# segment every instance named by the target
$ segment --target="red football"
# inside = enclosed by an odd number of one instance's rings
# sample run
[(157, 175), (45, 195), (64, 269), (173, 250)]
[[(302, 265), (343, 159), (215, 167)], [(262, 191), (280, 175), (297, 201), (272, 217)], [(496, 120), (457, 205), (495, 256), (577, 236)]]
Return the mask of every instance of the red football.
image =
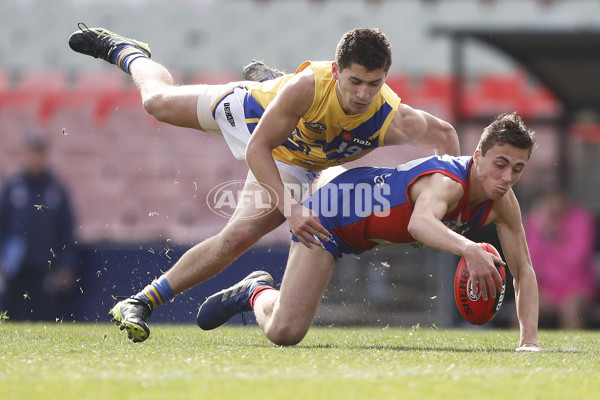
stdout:
[[(496, 288), (496, 298), (489, 297), (488, 301), (484, 301), (481, 295), (481, 291), (478, 282), (473, 289), (469, 271), (465, 259), (461, 258), (458, 264), (455, 275), (454, 284), (454, 293), (457, 306), (463, 318), (473, 325), (481, 325), (487, 323), (493, 319), (500, 308), (504, 298), (506, 282), (506, 275), (504, 266), (496, 266), (502, 279), (502, 289)], [(500, 257), (499, 253), (491, 244), (485, 243), (477, 243), (486, 251)]]

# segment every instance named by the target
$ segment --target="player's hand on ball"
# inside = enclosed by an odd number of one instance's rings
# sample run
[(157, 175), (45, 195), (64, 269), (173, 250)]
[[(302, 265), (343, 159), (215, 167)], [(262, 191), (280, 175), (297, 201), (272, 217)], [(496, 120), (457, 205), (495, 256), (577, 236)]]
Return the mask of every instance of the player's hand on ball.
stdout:
[[(499, 277), (500, 282), (496, 283), (492, 275), (488, 274), (488, 279), (492, 282), (490, 288), (491, 292), (489, 296), (484, 297), (483, 290), (488, 284), (481, 277), (481, 280), (474, 278), (470, 270), (478, 268), (472, 268), (467, 265), (467, 261), (465, 257), (461, 258), (457, 267), (454, 280), (454, 292), (456, 304), (463, 318), (471, 324), (480, 325), (490, 322), (495, 317), (501, 306), (504, 299), (506, 274), (504, 264), (497, 251), (490, 243), (478, 243), (477, 247), (483, 250), (482, 252), (489, 257), (497, 265), (493, 272)], [(480, 260), (480, 266), (486, 267), (489, 260), (486, 256)], [(471, 258), (472, 262), (476, 262), (476, 259)]]
[(483, 300), (487, 301), (496, 297), (496, 288), (502, 287), (503, 283), (500, 275), (494, 265), (506, 266), (504, 262), (500, 257), (496, 249), (492, 252), (483, 248), (481, 244), (475, 244), (464, 258), (473, 281), (479, 286)]

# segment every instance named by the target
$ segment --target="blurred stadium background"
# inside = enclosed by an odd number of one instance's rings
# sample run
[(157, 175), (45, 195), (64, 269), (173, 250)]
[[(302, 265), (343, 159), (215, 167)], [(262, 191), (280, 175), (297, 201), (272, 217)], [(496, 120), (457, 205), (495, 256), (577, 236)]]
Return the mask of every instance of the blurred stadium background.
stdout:
[[(394, 55), (388, 83), (408, 105), (428, 111), (455, 124), (464, 154), (471, 154), (483, 127), (498, 113), (518, 111), (538, 134), (538, 146), (516, 191), (526, 213), (541, 189), (551, 180), (563, 180), (574, 197), (600, 217), (600, 171), (597, 161), (600, 151), (599, 103), (569, 106), (540, 77), (496, 47), (463, 33), (485, 29), (509, 32), (600, 33), (600, 2), (596, 0), (271, 0), (70, 0), (1, 0), (0, 13), (0, 183), (16, 170), (22, 132), (40, 126), (52, 135), (52, 163), (70, 189), (77, 217), (77, 238), (82, 259), (78, 289), (74, 295), (72, 315), (75, 320), (104, 320), (113, 295), (130, 295), (169, 267), (188, 247), (219, 231), (227, 221), (211, 212), (205, 202), (207, 192), (219, 182), (246, 178), (247, 164), (233, 158), (221, 137), (158, 123), (146, 115), (129, 77), (106, 63), (73, 53), (66, 42), (81, 20), (91, 27), (100, 26), (150, 43), (154, 59), (171, 69), (178, 83), (217, 83), (241, 79), (241, 66), (257, 58), (274, 67), (291, 71), (303, 61), (331, 59), (341, 34), (359, 25), (380, 27), (390, 38)], [(452, 292), (452, 279), (456, 258), (430, 250), (399, 246), (341, 260), (316, 320), (323, 324), (413, 325), (417, 323), (451, 326), (458, 322)], [(197, 303), (222, 286), (238, 280), (246, 271), (260, 267), (270, 269), (280, 278), (286, 261), (289, 237), (285, 226), (264, 238), (220, 276), (185, 293), (153, 316), (153, 321), (193, 322)], [(430, 154), (410, 147), (382, 149), (352, 165), (390, 166)], [(598, 47), (587, 87), (600, 93), (600, 67)], [(562, 71), (590, 61), (564, 51)], [(508, 303), (495, 323), (507, 325), (513, 312)], [(493, 229), (472, 233), (478, 239), (494, 242)]]

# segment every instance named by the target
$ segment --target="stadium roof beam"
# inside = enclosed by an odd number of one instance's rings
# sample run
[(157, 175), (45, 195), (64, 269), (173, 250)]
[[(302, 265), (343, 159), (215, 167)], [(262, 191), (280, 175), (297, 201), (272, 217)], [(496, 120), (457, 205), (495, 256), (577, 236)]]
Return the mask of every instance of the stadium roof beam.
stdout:
[[(588, 109), (600, 110), (600, 29), (580, 29), (576, 30), (558, 29), (512, 29), (482, 28), (478, 29), (441, 27), (435, 27), (433, 33), (451, 36), (454, 42), (453, 57), (465, 58), (462, 48), (465, 38), (474, 38), (503, 52), (518, 62), (552, 92), (562, 104), (567, 114), (571, 114)], [(455, 69), (463, 69), (464, 64), (457, 64), (455, 59), (453, 64), (455, 72), (464, 73)]]
[(439, 26), (433, 28), (433, 34), (450, 36), (452, 40), (452, 66), (455, 79), (453, 94), (453, 111), (457, 125), (466, 120), (461, 109), (463, 94), (463, 79), (465, 75), (465, 53), (464, 49), (467, 39), (475, 39), (499, 50), (516, 61), (554, 94), (563, 106), (564, 114), (557, 117), (554, 123), (558, 123), (562, 126), (560, 163), (565, 167), (561, 169), (561, 181), (565, 182), (568, 167), (567, 142), (567, 128), (575, 119), (578, 113), (588, 111), (600, 113), (600, 30), (596, 28), (583, 29), (513, 28), (502, 28), (486, 27), (478, 28)]

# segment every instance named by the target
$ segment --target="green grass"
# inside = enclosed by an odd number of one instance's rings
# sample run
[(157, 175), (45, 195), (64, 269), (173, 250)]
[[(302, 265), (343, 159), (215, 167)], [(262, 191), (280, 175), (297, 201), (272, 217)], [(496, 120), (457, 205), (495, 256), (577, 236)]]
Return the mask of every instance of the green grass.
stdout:
[(111, 324), (22, 324), (5, 322), (0, 325), (0, 399), (8, 399), (220, 399), (476, 399), (600, 399), (600, 332), (545, 331), (540, 334), (541, 343), (554, 351), (547, 353), (519, 353), (514, 351), (519, 333), (511, 330), (468, 330), (341, 328), (313, 327), (301, 345), (287, 348), (277, 347), (268, 342), (257, 327), (225, 327), (206, 333), (193, 326), (153, 325), (152, 338), (141, 344), (133, 344)]

